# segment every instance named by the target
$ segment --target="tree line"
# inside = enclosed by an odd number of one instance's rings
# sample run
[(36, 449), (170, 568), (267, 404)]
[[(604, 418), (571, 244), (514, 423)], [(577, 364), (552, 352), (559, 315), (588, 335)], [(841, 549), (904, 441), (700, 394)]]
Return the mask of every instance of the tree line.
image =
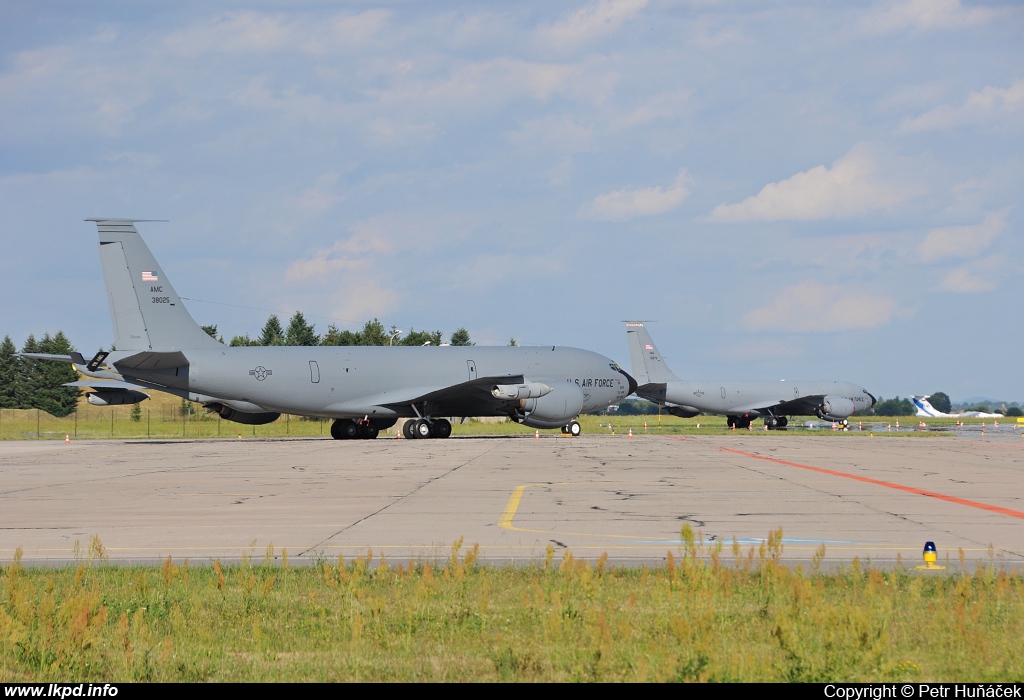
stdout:
[[(8, 334), (0, 345), (0, 408), (39, 409), (57, 417), (63, 417), (75, 412), (80, 392), (79, 387), (64, 387), (64, 383), (77, 381), (79, 377), (73, 365), (69, 363), (43, 361), (18, 357), (16, 347)], [(30, 334), (20, 352), (67, 355), (75, 349), (63, 332), (59, 331), (53, 337), (47, 333), (39, 340)]]
[[(377, 318), (365, 322), (361, 331), (340, 330), (333, 322), (322, 336), (316, 333), (314, 324), (308, 323), (301, 311), (296, 311), (285, 329), (276, 314), (270, 315), (258, 336), (253, 338), (248, 334), (234, 336), (227, 344), (233, 347), (246, 346), (406, 346), (441, 345), (444, 339), (441, 331), (423, 331), (410, 328), (408, 332), (401, 331), (393, 324), (389, 332)], [(469, 346), (474, 345), (467, 330), (461, 326), (451, 334), (448, 344), (455, 346)], [(224, 342), (223, 337), (218, 337), (216, 325), (201, 326), (212, 337)]]

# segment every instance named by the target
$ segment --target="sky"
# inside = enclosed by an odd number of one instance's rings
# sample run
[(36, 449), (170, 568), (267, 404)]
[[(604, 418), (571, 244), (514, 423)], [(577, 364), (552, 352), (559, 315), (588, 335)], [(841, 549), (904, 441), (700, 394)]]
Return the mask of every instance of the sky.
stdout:
[(879, 2), (617, 0), (497, 3), (442, 2), (60, 2), (4, 0), (0, 8), (0, 330), (20, 346), (28, 335), (63, 330), (83, 353), (109, 346), (113, 336), (90, 216), (161, 219), (138, 228), (199, 324), (216, 324), (221, 335), (257, 334), (271, 312), (286, 320), (298, 309), (323, 333), (330, 323), (356, 330), (374, 316), (388, 327), (451, 331), (464, 326), (479, 345), (552, 344), (589, 348), (630, 367), (623, 320), (645, 320), (672, 370), (687, 379), (818, 379), (852, 381), (885, 398), (942, 391), (953, 397), (1024, 401), (1022, 298), (1024, 159), (1024, 7), (1014, 1), (886, 0)]

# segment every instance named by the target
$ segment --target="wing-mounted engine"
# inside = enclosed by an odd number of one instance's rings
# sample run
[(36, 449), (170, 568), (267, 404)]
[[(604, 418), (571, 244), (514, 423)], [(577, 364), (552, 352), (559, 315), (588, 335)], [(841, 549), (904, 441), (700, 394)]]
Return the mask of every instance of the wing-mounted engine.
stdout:
[(87, 400), (91, 405), (100, 406), (111, 406), (137, 404), (149, 398), (148, 394), (133, 390), (121, 389), (113, 391), (95, 391), (87, 394)]
[(853, 401), (846, 398), (826, 396), (823, 402), (816, 411), (816, 415), (823, 420), (830, 420), (841, 421), (846, 419), (855, 412), (856, 408)]
[[(555, 428), (565, 426), (577, 416), (582, 409), (585, 400), (581, 389), (575, 383), (563, 382), (550, 385), (539, 385), (548, 390), (539, 396), (518, 399), (511, 417), (518, 422), (534, 428)], [(525, 386), (538, 386), (531, 383)]]

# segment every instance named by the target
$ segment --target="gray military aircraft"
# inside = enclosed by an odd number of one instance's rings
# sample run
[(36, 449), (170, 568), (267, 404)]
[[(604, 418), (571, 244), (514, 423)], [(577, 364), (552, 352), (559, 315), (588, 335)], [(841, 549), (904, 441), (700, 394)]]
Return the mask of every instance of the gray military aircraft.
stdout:
[(638, 384), (637, 395), (663, 405), (668, 412), (679, 417), (690, 418), (702, 413), (726, 415), (729, 427), (748, 428), (753, 418), (762, 417), (768, 429), (784, 429), (788, 424), (788, 415), (810, 415), (847, 425), (850, 416), (873, 406), (877, 399), (861, 387), (847, 382), (805, 381), (747, 381), (681, 380), (670, 371), (643, 322), (627, 321), (626, 326), (633, 374)]
[(254, 425), (272, 422), (282, 413), (335, 419), (330, 432), (335, 439), (373, 438), (403, 417), (410, 418), (402, 428), (406, 438), (449, 438), (453, 427), (445, 417), (504, 416), (533, 428), (560, 428), (573, 436), (581, 433), (577, 415), (616, 403), (636, 389), (636, 382), (612, 360), (590, 351), (564, 347), (324, 347), (228, 347), (210, 337), (194, 321), (138, 232), (133, 219), (86, 219), (98, 224), (100, 257), (113, 321), (116, 351), (100, 352), (88, 362), (80, 353), (64, 356), (25, 353), (26, 357), (71, 362), (86, 376), (110, 381), (77, 381), (70, 385), (92, 388), (87, 400), (96, 405), (135, 404), (147, 398), (146, 390), (162, 391), (193, 401), (229, 420)]

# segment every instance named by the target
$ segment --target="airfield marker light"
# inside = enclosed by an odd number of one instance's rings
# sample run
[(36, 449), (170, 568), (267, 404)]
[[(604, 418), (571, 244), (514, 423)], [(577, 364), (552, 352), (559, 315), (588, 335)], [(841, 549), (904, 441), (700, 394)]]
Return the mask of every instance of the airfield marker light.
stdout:
[(947, 567), (936, 565), (937, 557), (937, 551), (934, 542), (929, 541), (924, 544), (923, 557), (925, 564), (914, 568), (919, 569), (924, 569), (937, 570), (944, 569)]
[(238, 439), (241, 440), (242, 438), (241, 434), (239, 433), (238, 435)]

